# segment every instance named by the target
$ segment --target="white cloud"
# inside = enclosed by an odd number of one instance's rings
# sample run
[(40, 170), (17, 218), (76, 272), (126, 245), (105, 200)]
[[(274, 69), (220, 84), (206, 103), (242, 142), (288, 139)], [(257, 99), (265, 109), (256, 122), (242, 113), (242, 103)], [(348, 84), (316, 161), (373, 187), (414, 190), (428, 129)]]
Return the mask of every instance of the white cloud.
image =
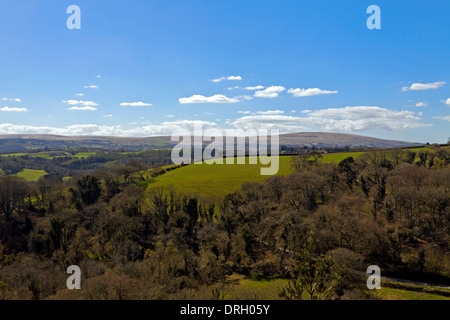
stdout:
[(256, 85), (258, 86), (252, 86), (254, 87), (250, 86), (244, 88), (247, 90), (260, 90), (264, 89), (264, 86), (260, 85)]
[(242, 80), (242, 77), (240, 76), (228, 76), (226, 77), (222, 77), (215, 79), (211, 80), (211, 81), (216, 83), (219, 82), (226, 80), (238, 80), (238, 81)]
[(339, 92), (337, 91), (324, 90), (317, 88), (310, 88), (306, 89), (298, 88), (294, 89), (292, 88), (288, 90), (288, 93), (290, 93), (295, 97), (304, 97), (320, 95), (325, 94), (335, 94)]
[(79, 96), (80, 96), (80, 97), (85, 95), (81, 93), (77, 93), (74, 95)]
[(62, 102), (66, 103), (70, 105), (75, 105), (88, 106), (92, 107), (94, 106), (98, 106), (98, 104), (92, 101), (74, 100), (63, 100)]
[(84, 87), (84, 88), (93, 89), (97, 89), (100, 87), (96, 85), (87, 85), (85, 86)]
[(445, 82), (435, 82), (433, 83), (414, 83), (410, 86), (409, 87), (407, 86), (402, 88), (402, 91), (412, 91), (423, 90), (436, 89), (445, 85), (447, 83)]
[(250, 114), (253, 112), (249, 111), (239, 111), (236, 113), (243, 114)]
[(97, 108), (89, 106), (77, 107), (79, 106), (74, 106), (69, 108), (66, 110), (79, 111), (96, 111), (97, 109)]
[(6, 106), (1, 108), (0, 107), (0, 111), (7, 112), (26, 112), (29, 110), (26, 108), (17, 108), (13, 107), (13, 108)]
[(279, 93), (284, 92), (282, 91), (287, 90), (282, 86), (270, 86), (264, 90), (258, 91), (255, 92), (254, 96), (260, 98), (275, 98), (279, 96)]
[(425, 102), (418, 102), (414, 105), (417, 107), (427, 107), (429, 105), (428, 102), (424, 101)]
[(450, 122), (450, 115), (446, 116), (440, 116), (432, 117), (435, 119), (439, 119), (444, 120)]
[(283, 114), (284, 112), (285, 111), (277, 110), (270, 110), (266, 111), (259, 111), (255, 112), (258, 114), (265, 115), (274, 115)]
[(194, 95), (188, 98), (179, 98), (179, 103), (182, 104), (206, 103), (236, 103), (240, 101), (238, 98), (229, 98), (225, 96), (220, 94), (219, 94), (214, 95), (209, 97), (207, 97), (200, 95)]
[(239, 86), (236, 86), (232, 87), (228, 87), (227, 89), (231, 91), (235, 89), (240, 89), (240, 87)]
[(103, 115), (104, 118), (111, 118), (114, 116), (111, 114), (107, 114), (109, 115)]
[(443, 103), (450, 107), (450, 98), (449, 98), (445, 100), (441, 100)]
[(21, 102), (21, 99), (17, 98), (2, 98), (2, 101), (8, 101)]
[(96, 78), (102, 78), (102, 75), (97, 75)]
[(173, 118), (176, 116), (173, 114), (169, 114), (165, 116), (168, 118)]
[(143, 101), (138, 101), (140, 102), (135, 102), (127, 103), (125, 102), (120, 104), (120, 106), (128, 106), (135, 107), (152, 106), (152, 104), (141, 102)]

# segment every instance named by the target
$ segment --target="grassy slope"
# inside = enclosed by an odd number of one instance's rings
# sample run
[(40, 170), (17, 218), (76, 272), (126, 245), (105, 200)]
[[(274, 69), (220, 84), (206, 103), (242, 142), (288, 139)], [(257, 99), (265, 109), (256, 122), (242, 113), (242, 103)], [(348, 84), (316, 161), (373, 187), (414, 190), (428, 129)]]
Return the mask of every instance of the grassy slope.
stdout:
[[(260, 173), (261, 164), (248, 164), (248, 158), (245, 164), (226, 165), (212, 164), (213, 165), (201, 164), (195, 164), (183, 167), (177, 169), (166, 173), (156, 178), (154, 182), (149, 184), (149, 188), (173, 185), (178, 191), (198, 193), (207, 196), (224, 196), (239, 189), (242, 184), (246, 182), (262, 182), (270, 176), (262, 176)], [(337, 162), (342, 160), (349, 156), (358, 157), (362, 152), (335, 153), (323, 155), (323, 162)], [(286, 175), (292, 172), (290, 166), (290, 156), (281, 156), (279, 168), (277, 175)]]

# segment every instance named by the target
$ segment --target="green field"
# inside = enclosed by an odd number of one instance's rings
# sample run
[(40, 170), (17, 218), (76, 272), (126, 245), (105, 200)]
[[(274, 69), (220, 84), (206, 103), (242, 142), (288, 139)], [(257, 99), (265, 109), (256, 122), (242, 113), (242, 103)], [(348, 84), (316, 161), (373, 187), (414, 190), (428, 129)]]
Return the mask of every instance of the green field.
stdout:
[(28, 181), (36, 181), (42, 176), (44, 176), (48, 173), (43, 170), (38, 170), (24, 169), (24, 170), (16, 174), (16, 176), (21, 177), (27, 180)]
[(80, 152), (76, 154), (73, 156), (79, 159), (83, 158), (87, 158), (96, 154), (96, 152)]
[[(224, 299), (236, 299), (241, 300), (245, 299), (266, 300), (266, 299), (273, 300), (280, 299), (279, 294), (288, 283), (288, 280), (282, 279), (258, 280), (254, 280), (239, 274), (234, 274), (228, 277), (227, 281), (229, 285), (224, 291)], [(450, 300), (450, 297), (445, 296), (438, 293), (422, 292), (411, 290), (419, 286), (412, 285), (404, 285), (404, 288), (393, 288), (382, 286), (382, 288), (378, 290), (370, 290), (369, 292), (375, 299), (388, 300)], [(302, 299), (306, 300), (310, 299), (309, 295), (305, 293), (302, 297)]]
[[(149, 184), (149, 188), (160, 187), (171, 185), (178, 191), (196, 193), (207, 196), (221, 197), (234, 192), (239, 189), (242, 184), (246, 182), (262, 182), (271, 176), (264, 176), (260, 174), (260, 167), (267, 167), (260, 164), (248, 164), (248, 158), (246, 158), (246, 164), (236, 164), (232, 165), (220, 164), (215, 164), (209, 165), (204, 163), (200, 164), (194, 164), (175, 169), (155, 178), (153, 182)], [(347, 152), (345, 153), (333, 153), (324, 155), (322, 161), (325, 162), (338, 162), (350, 156), (357, 157), (363, 152)], [(291, 156), (279, 156), (279, 170), (277, 175), (286, 175), (292, 172), (290, 162)]]
[(383, 300), (450, 300), (450, 297), (442, 296), (442, 295), (424, 292), (420, 292), (412, 291), (401, 289), (382, 287), (382, 288), (374, 292), (375, 296)]

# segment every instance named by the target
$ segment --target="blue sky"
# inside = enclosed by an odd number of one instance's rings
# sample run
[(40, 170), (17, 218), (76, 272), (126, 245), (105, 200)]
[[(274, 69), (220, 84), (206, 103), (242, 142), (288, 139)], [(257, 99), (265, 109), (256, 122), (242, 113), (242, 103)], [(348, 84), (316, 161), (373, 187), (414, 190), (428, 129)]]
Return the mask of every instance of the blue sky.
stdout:
[[(0, 133), (42, 133), (72, 135), (96, 135), (145, 136), (169, 134), (176, 128), (191, 128), (193, 120), (203, 121), (205, 127), (244, 129), (275, 128), (283, 132), (316, 131), (351, 133), (383, 138), (424, 142), (446, 142), (450, 135), (450, 24), (448, 20), (450, 1), (380, 1), (348, 0), (268, 1), (240, 0), (169, 1), (1, 0), (0, 6)], [(74, 4), (81, 8), (81, 30), (70, 30), (66, 27), (67, 7)], [(381, 8), (381, 30), (369, 30), (366, 25), (368, 6), (375, 4)]]

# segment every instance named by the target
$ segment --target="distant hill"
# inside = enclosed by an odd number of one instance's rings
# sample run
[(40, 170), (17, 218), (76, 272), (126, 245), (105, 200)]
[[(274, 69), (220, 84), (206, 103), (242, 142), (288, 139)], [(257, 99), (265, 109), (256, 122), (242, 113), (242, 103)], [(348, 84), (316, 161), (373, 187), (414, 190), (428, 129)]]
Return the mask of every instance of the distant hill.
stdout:
[(296, 133), (280, 135), (280, 145), (301, 146), (306, 146), (313, 147), (311, 146), (334, 147), (343, 147), (347, 146), (354, 147), (386, 148), (405, 147), (418, 145), (422, 145), (419, 143), (402, 141), (381, 139), (370, 137), (350, 134), (315, 132), (299, 132), (301, 133)]
[[(126, 137), (83, 136), (32, 135), (0, 135), (0, 152), (23, 152), (35, 149), (42, 149), (47, 148), (51, 149), (72, 148), (94, 148), (112, 150), (116, 150), (121, 149), (133, 151), (147, 149), (155, 149), (170, 148), (177, 143), (170, 140), (170, 136), (161, 136), (140, 138)], [(311, 133), (305, 132), (280, 135), (280, 145), (296, 146), (337, 147), (369, 147), (382, 148), (403, 147), (419, 145), (419, 143), (382, 139), (350, 134), (314, 132)]]

